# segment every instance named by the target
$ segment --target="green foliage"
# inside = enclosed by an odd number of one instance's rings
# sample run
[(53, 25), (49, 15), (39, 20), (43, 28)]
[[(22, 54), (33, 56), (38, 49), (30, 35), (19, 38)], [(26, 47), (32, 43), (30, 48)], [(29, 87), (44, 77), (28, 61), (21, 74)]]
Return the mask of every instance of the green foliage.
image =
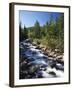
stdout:
[(21, 41), (25, 38), (24, 37), (21, 26), (21, 22), (20, 21), (19, 28), (19, 41)]
[(37, 20), (34, 26), (34, 32), (35, 30), (34, 34), (35, 38), (40, 38), (41, 34), (40, 26), (38, 21)]
[(28, 37), (28, 31), (26, 27), (25, 25), (23, 31), (24, 39), (27, 39)]
[(58, 15), (60, 16), (55, 19), (57, 20), (54, 20), (52, 15), (51, 14), (50, 21), (46, 22), (47, 23), (43, 26), (40, 26), (39, 22), (37, 20), (33, 27), (28, 27), (27, 29), (25, 25), (23, 29), (22, 30), (21, 24), (21, 22), (19, 26), (20, 34), (20, 41), (21, 41), (28, 38), (32, 39), (32, 41), (36, 42), (38, 44), (42, 44), (46, 46), (47, 47), (51, 48), (52, 49), (56, 49), (57, 48), (61, 51), (59, 52), (64, 52), (64, 14), (60, 13), (62, 14)]

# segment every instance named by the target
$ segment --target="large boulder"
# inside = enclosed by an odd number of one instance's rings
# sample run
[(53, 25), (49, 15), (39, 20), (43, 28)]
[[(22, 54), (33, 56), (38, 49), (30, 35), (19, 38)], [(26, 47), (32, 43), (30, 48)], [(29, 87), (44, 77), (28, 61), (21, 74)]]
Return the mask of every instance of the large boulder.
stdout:
[(33, 47), (34, 46), (37, 46), (36, 42), (32, 42)]
[(60, 52), (59, 49), (55, 49), (55, 52), (58, 53)]
[(50, 52), (48, 56), (51, 57), (55, 56), (54, 55), (54, 52)]
[(55, 58), (57, 59), (63, 59), (63, 55), (60, 55)]
[(26, 43), (32, 43), (32, 39), (27, 39), (23, 41)]

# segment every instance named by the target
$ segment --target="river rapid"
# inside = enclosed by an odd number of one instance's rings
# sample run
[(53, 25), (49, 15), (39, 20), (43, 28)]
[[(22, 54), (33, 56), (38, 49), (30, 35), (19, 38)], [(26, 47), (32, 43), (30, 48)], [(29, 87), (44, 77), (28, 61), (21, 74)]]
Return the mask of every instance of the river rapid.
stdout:
[(44, 52), (40, 49), (36, 47), (38, 46), (31, 44), (33, 43), (28, 40), (23, 40), (25, 41), (20, 42), (19, 49), (19, 56), (20, 54), (19, 60), (20, 58), (19, 63), (19, 77), (20, 79), (24, 79), (39, 78), (52, 78), (57, 77), (55, 78), (59, 77), (63, 77), (64, 75), (64, 63), (60, 63), (56, 61), (51, 59), (52, 60), (48, 59), (48, 56), (44, 54)]

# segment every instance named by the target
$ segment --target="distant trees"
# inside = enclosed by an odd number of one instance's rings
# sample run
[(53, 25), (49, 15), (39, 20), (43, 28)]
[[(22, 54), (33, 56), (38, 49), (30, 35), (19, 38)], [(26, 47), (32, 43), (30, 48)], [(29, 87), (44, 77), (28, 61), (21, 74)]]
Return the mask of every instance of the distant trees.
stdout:
[(21, 26), (21, 22), (19, 25), (19, 35), (20, 41), (22, 41), (28, 38), (28, 31), (25, 25), (23, 29)]
[(38, 21), (37, 20), (34, 26), (34, 31), (35, 29), (34, 34), (35, 38), (40, 38), (41, 36), (41, 32), (40, 25)]
[(24, 40), (25, 39), (30, 38), (34, 41), (39, 42), (42, 44), (46, 45), (46, 47), (48, 47), (52, 49), (58, 48), (62, 53), (64, 50), (64, 16), (65, 15), (61, 14), (55, 19), (57, 20), (54, 20), (52, 15), (51, 14), (50, 21), (47, 21), (45, 25), (44, 26), (40, 26), (39, 22), (37, 20), (35, 23), (33, 27), (30, 27), (26, 28), (25, 24), (23, 29), (21, 26), (21, 22), (19, 26), (20, 36), (20, 41)]
[(28, 31), (25, 25), (24, 26), (23, 32), (24, 38), (25, 39), (29, 38), (28, 37)]
[(58, 41), (57, 48), (58, 48), (62, 51), (64, 51), (64, 15), (62, 13), (59, 18), (57, 20), (56, 24), (56, 28), (58, 32), (57, 37), (58, 37)]
[(19, 41), (21, 41), (25, 38), (24, 37), (22, 30), (21, 23), (20, 21), (19, 28)]

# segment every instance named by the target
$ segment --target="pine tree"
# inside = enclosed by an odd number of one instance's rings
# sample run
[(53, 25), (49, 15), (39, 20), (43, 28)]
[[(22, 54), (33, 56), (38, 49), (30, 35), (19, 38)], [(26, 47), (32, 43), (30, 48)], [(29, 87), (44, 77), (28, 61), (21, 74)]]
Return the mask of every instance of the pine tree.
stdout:
[(21, 22), (19, 24), (19, 41), (22, 41), (23, 39), (23, 35), (22, 31)]
[(24, 38), (25, 39), (29, 38), (28, 37), (28, 31), (25, 25), (24, 26), (23, 32)]
[(40, 25), (38, 21), (37, 20), (34, 26), (35, 32), (34, 34), (36, 38), (40, 38), (41, 36), (41, 34)]

